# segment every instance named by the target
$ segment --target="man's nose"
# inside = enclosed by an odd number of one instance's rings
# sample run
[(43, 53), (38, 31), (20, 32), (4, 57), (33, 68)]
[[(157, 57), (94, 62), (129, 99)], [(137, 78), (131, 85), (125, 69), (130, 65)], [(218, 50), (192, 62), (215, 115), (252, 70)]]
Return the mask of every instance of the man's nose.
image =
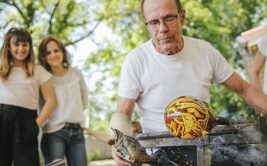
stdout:
[(158, 27), (159, 25), (159, 32), (165, 32), (169, 29), (168, 28), (164, 21), (160, 21)]

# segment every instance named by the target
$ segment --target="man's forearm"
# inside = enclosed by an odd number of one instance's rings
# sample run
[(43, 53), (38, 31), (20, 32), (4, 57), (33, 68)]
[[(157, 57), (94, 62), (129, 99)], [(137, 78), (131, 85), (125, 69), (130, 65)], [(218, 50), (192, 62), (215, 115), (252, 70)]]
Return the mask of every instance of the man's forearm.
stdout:
[(244, 93), (239, 95), (249, 104), (249, 105), (259, 112), (264, 114), (267, 115), (267, 95), (263, 93), (263, 91), (249, 84)]

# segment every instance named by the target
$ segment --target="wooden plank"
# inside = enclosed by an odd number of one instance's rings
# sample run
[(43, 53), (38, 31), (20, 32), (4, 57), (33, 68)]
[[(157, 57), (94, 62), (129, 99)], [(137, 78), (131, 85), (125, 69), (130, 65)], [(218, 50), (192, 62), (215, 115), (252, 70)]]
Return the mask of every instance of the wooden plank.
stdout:
[(182, 146), (200, 146), (215, 145), (236, 144), (259, 144), (263, 143), (263, 138), (261, 133), (259, 131), (258, 133), (254, 132), (255, 133), (246, 133), (234, 134), (214, 135), (201, 137), (193, 140), (185, 140), (174, 137), (160, 138), (146, 139), (138, 140), (144, 147), (149, 148), (169, 147)]
[[(208, 135), (217, 135), (228, 134), (247, 133), (252, 133), (257, 132), (259, 131), (259, 127), (258, 123), (245, 123), (241, 124), (223, 125), (218, 125), (213, 128), (209, 133)], [(165, 132), (153, 132), (138, 134), (135, 138), (139, 140), (148, 139), (167, 138), (169, 138), (174, 137), (167, 131), (163, 131)]]
[(166, 147), (183, 146), (202, 146), (207, 145), (209, 144), (209, 140), (208, 136), (207, 136), (192, 140), (183, 140), (175, 137), (163, 138), (146, 139), (138, 140), (141, 144), (143, 146), (146, 148), (153, 148)]
[(254, 28), (241, 33), (241, 36), (243, 36), (245, 41), (249, 41), (250, 42), (258, 39), (267, 34), (267, 24), (265, 24), (265, 25)]

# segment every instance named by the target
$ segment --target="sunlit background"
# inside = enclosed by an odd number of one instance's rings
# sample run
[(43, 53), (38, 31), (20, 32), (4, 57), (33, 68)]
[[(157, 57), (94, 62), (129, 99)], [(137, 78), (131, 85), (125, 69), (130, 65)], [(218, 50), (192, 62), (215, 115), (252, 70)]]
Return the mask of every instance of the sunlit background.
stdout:
[[(37, 47), (44, 36), (52, 35), (62, 40), (70, 54), (72, 65), (82, 70), (89, 88), (89, 103), (88, 108), (85, 112), (86, 121), (86, 125), (97, 131), (108, 133), (109, 118), (116, 108), (117, 89), (120, 70), (123, 61), (128, 52), (150, 38), (143, 21), (140, 10), (140, 0), (0, 0), (0, 44), (2, 45), (4, 34), (12, 27), (22, 27), (31, 32), (34, 44), (35, 55), (37, 55)], [(184, 35), (207, 40), (221, 52), (227, 60), (243, 78), (248, 80), (242, 56), (238, 53), (236, 38), (242, 32), (266, 23), (267, 21), (267, 0), (183, 0), (184, 7), (187, 12), (187, 18), (183, 30)], [(244, 119), (251, 120), (256, 119), (259, 115), (236, 95), (230, 92), (221, 85), (215, 84), (210, 89), (212, 95), (211, 102), (217, 115), (228, 117), (235, 119)], [(138, 115), (135, 114), (133, 119), (138, 120)]]

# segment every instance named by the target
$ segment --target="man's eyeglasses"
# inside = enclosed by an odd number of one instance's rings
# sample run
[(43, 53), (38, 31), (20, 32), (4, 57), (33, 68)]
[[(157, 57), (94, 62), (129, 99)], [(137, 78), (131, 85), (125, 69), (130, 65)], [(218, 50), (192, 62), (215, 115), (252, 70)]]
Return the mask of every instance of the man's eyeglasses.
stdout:
[(177, 19), (178, 15), (170, 15), (172, 16), (167, 16), (162, 19), (162, 21), (161, 21), (158, 19), (152, 20), (144, 23), (146, 24), (148, 28), (155, 29), (159, 28), (162, 23), (166, 25), (167, 26), (171, 26), (177, 23)]

